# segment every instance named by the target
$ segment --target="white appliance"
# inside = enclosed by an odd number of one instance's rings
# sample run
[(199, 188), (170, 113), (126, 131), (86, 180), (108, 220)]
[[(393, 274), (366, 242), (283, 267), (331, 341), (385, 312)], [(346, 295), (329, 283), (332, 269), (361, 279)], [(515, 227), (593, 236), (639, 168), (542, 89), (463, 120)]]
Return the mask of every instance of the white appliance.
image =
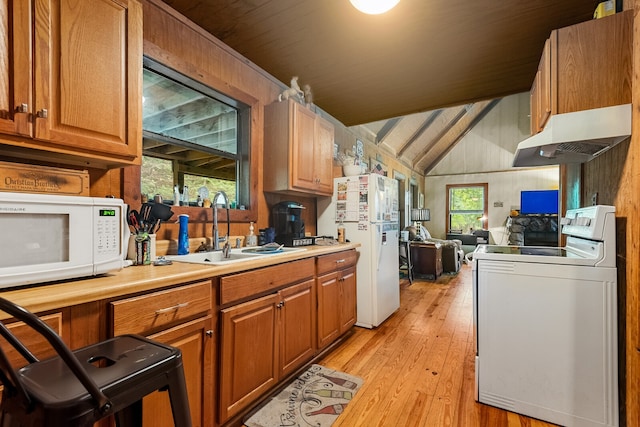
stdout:
[(358, 250), (360, 254), (357, 264), (357, 326), (369, 328), (377, 327), (400, 307), (399, 287), (399, 265), (398, 184), (396, 180), (375, 174), (334, 178), (334, 193), (331, 199), (318, 199), (317, 205), (318, 213), (317, 227), (318, 235), (336, 236), (338, 225), (342, 224), (345, 229), (345, 238), (351, 242), (360, 243)]
[(540, 247), (479, 245), (473, 255), (474, 322), (476, 342), (476, 401), (567, 427), (619, 426), (617, 347), (617, 287), (615, 241), (615, 208), (611, 206), (592, 206), (568, 211), (562, 222), (562, 233), (568, 236), (566, 247)]
[(122, 268), (127, 244), (125, 240), (130, 232), (125, 224), (126, 206), (121, 199), (22, 193), (0, 192), (0, 228), (2, 232), (2, 244), (0, 248), (0, 288), (4, 288), (100, 274)]

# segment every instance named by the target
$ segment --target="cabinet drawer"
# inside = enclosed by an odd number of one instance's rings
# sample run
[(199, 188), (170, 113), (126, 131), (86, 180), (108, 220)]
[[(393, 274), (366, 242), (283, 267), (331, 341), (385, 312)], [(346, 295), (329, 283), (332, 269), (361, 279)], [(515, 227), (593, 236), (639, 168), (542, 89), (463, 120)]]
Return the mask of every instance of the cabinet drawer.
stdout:
[(356, 264), (357, 258), (357, 253), (355, 249), (317, 257), (317, 275), (320, 275), (331, 272), (351, 266)]
[(251, 271), (225, 276), (220, 279), (220, 303), (224, 305), (228, 303), (246, 298), (285, 286), (314, 276), (315, 268), (313, 257), (303, 260), (280, 264)]
[(183, 286), (127, 299), (113, 302), (110, 305), (113, 322), (113, 335), (115, 336), (127, 333), (145, 335), (192, 318), (207, 312), (211, 309), (212, 286), (210, 280), (189, 285)]

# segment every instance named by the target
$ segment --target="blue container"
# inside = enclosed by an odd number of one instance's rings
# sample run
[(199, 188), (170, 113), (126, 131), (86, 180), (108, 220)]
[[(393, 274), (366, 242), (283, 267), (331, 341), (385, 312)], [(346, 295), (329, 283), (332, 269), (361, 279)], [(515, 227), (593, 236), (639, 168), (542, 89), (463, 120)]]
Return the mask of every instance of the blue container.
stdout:
[(179, 226), (178, 249), (178, 255), (185, 255), (189, 253), (189, 245), (188, 226), (189, 214), (179, 214)]

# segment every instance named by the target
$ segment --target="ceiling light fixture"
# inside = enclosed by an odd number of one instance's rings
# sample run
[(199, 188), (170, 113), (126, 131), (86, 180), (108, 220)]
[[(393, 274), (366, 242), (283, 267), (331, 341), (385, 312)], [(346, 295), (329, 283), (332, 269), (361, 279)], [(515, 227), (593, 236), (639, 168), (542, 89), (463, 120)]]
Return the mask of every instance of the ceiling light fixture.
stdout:
[(371, 14), (381, 14), (386, 12), (390, 10), (398, 4), (400, 0), (350, 0), (351, 4), (357, 9), (364, 13)]

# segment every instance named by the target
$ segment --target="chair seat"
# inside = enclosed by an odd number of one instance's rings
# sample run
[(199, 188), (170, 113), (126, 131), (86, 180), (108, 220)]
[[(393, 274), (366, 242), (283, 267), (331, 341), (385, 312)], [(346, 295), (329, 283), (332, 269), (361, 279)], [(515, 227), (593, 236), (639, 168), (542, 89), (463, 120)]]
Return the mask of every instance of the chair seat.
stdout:
[[(143, 338), (130, 335), (123, 335), (81, 349), (73, 352), (104, 394), (111, 399), (117, 394), (116, 389), (120, 387), (136, 387), (134, 381), (144, 381), (145, 375), (155, 376), (158, 369), (165, 369), (174, 365), (179, 354), (175, 349), (150, 342)], [(24, 382), (25, 387), (31, 395), (44, 404), (60, 406), (76, 404), (79, 398), (91, 399), (86, 389), (63, 361), (57, 357), (26, 365), (18, 371)]]

